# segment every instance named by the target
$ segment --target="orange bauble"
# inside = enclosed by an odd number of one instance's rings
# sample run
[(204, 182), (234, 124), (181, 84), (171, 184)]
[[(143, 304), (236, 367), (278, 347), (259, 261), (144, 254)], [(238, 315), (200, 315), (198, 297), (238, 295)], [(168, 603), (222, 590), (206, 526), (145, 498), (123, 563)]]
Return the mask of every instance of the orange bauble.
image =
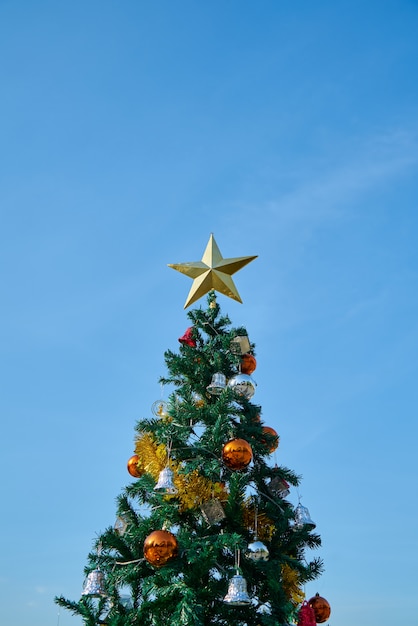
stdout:
[(244, 374), (250, 375), (255, 371), (256, 367), (256, 360), (254, 356), (248, 353), (245, 354), (241, 356), (241, 372)]
[(145, 539), (143, 551), (145, 559), (153, 566), (158, 567), (165, 565), (170, 560), (177, 556), (178, 552), (178, 543), (176, 537), (171, 532), (163, 530), (155, 530)]
[[(279, 444), (279, 436), (277, 432), (271, 427), (267, 426), (263, 426), (265, 427), (262, 427), (262, 432), (272, 436), (276, 439), (272, 441), (269, 446), (269, 450), (271, 453), (275, 451), (278, 448)], [(262, 439), (263, 443), (268, 443), (263, 439)]]
[(140, 461), (139, 456), (135, 454), (128, 460), (127, 467), (128, 471), (133, 477), (138, 478), (142, 476), (144, 472), (138, 467), (139, 459)]
[(222, 457), (223, 461), (228, 468), (232, 470), (241, 470), (248, 466), (252, 459), (252, 449), (249, 443), (243, 439), (237, 438), (227, 442), (224, 446), (222, 452)]
[(326, 599), (322, 597), (316, 592), (316, 595), (309, 600), (308, 603), (312, 608), (315, 614), (315, 619), (318, 624), (325, 622), (329, 617), (331, 613), (331, 609), (330, 605)]

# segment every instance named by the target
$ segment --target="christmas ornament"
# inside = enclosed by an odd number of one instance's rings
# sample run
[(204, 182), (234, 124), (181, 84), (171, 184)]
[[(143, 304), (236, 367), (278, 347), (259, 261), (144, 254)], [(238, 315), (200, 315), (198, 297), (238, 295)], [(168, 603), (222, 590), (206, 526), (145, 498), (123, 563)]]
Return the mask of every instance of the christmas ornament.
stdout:
[(329, 602), (324, 598), (319, 595), (319, 593), (315, 593), (317, 594), (309, 600), (308, 603), (312, 608), (314, 612), (315, 616), (316, 623), (319, 624), (325, 622), (330, 616), (331, 612), (331, 608)]
[(184, 345), (186, 345), (192, 347), (196, 347), (196, 342), (193, 337), (192, 334), (193, 327), (189, 327), (185, 332), (183, 336), (178, 339), (178, 341)]
[(256, 367), (256, 360), (254, 356), (251, 354), (247, 353), (242, 355), (240, 367), (241, 373), (245, 374), (250, 375), (255, 371)]
[(237, 394), (244, 397), (249, 401), (255, 392), (256, 384), (254, 380), (248, 375), (244, 374), (238, 374), (230, 379), (228, 382), (228, 386), (234, 390)]
[(142, 476), (144, 472), (143, 471), (138, 465), (140, 461), (139, 456), (135, 454), (135, 455), (131, 456), (129, 460), (128, 459), (127, 467), (128, 471), (133, 477), (138, 478)]
[(243, 334), (242, 336), (238, 336), (231, 340), (230, 345), (230, 349), (233, 355), (243, 355), (249, 352), (251, 348), (248, 336)]
[(299, 611), (298, 618), (298, 626), (316, 626), (315, 614), (311, 606), (305, 601), (304, 601)]
[[(276, 438), (270, 443), (268, 448), (270, 453), (274, 452), (278, 447), (279, 445), (279, 436), (277, 432), (271, 427), (267, 426), (263, 426), (265, 427), (262, 427), (262, 432), (272, 436)], [(267, 444), (266, 440), (262, 438), (262, 442)]]
[(267, 561), (269, 556), (269, 552), (267, 548), (264, 543), (259, 540), (257, 535), (258, 525), (258, 512), (257, 507), (255, 507), (254, 514), (254, 541), (248, 545), (245, 555), (247, 558), (255, 562), (260, 561)]
[(246, 551), (245, 556), (249, 559), (256, 562), (259, 561), (267, 561), (269, 556), (269, 552), (265, 544), (257, 539), (255, 541), (249, 544)]
[(233, 576), (229, 583), (227, 595), (224, 598), (224, 602), (230, 605), (235, 606), (243, 606), (251, 604), (251, 600), (248, 594), (247, 589), (247, 584), (245, 578), (238, 573), (238, 572)]
[(202, 408), (200, 407), (204, 406), (205, 402), (201, 395), (196, 392), (192, 392), (194, 393), (192, 394), (194, 403), (197, 408)]
[(165, 565), (169, 561), (177, 556), (178, 552), (178, 543), (176, 537), (171, 532), (163, 530), (155, 530), (145, 539), (143, 551), (145, 559), (153, 566), (158, 567)]
[(157, 417), (164, 419), (168, 418), (168, 406), (166, 402), (162, 400), (158, 400), (153, 403), (151, 407), (152, 413)]
[(106, 592), (104, 584), (104, 573), (98, 568), (90, 572), (87, 577), (82, 594), (83, 596), (96, 597), (102, 597), (106, 596)]
[(209, 525), (212, 525), (218, 523), (226, 518), (224, 510), (219, 500), (215, 498), (208, 501), (203, 503), (200, 507), (204, 518)]
[(176, 264), (169, 264), (168, 266), (192, 278), (193, 283), (184, 306), (186, 308), (207, 293), (213, 289), (239, 302), (242, 302), (231, 276), (239, 270), (257, 257), (255, 256), (250, 256), (235, 258), (223, 258), (212, 234), (211, 234), (201, 261)]
[(222, 372), (218, 372), (213, 374), (211, 382), (206, 388), (208, 392), (212, 395), (220, 395), (226, 387), (226, 377)]
[(177, 493), (177, 489), (173, 481), (174, 475), (172, 470), (167, 466), (160, 472), (159, 477), (157, 483), (154, 488), (154, 490), (162, 493), (165, 495), (173, 495)]
[(288, 496), (290, 492), (289, 488), (290, 486), (286, 480), (280, 476), (280, 472), (279, 468), (276, 463), (275, 467), (273, 469), (273, 476), (268, 484), (268, 486), (272, 494), (284, 498)]
[(245, 439), (236, 438), (229, 441), (223, 446), (222, 455), (223, 461), (228, 468), (232, 470), (241, 470), (248, 466), (252, 459), (252, 449), (250, 445)]
[(309, 510), (303, 506), (299, 503), (295, 510), (295, 521), (294, 525), (296, 529), (301, 529), (306, 526), (308, 529), (313, 529), (317, 526), (310, 517)]
[(289, 485), (286, 480), (277, 476), (277, 477), (272, 478), (268, 484), (269, 489), (271, 490), (273, 494), (283, 498), (287, 497), (290, 494)]
[(119, 515), (121, 516), (118, 516), (115, 522), (114, 527), (115, 532), (119, 535), (122, 536), (124, 535), (129, 525), (127, 520), (123, 515)]

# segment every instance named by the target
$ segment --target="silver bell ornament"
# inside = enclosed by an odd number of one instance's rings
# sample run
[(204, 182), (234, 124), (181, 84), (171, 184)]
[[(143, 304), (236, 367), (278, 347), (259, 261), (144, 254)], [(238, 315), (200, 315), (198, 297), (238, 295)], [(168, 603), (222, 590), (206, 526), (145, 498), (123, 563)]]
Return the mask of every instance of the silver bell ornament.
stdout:
[(228, 386), (237, 392), (237, 394), (244, 397), (248, 400), (250, 400), (254, 394), (256, 389), (256, 382), (249, 375), (245, 374), (238, 374), (230, 379), (228, 382)]
[(212, 395), (220, 395), (226, 387), (226, 377), (222, 372), (218, 372), (213, 374), (211, 382), (206, 388), (208, 392)]
[(248, 594), (247, 589), (247, 583), (244, 577), (237, 572), (237, 574), (233, 576), (229, 583), (228, 592), (224, 598), (224, 602), (232, 606), (243, 606), (251, 604), (251, 600)]
[(256, 538), (255, 541), (249, 544), (246, 551), (245, 556), (249, 559), (255, 562), (260, 561), (267, 561), (269, 556), (269, 551), (265, 544)]
[(301, 529), (306, 526), (308, 529), (315, 529), (316, 525), (311, 518), (308, 509), (299, 503), (295, 510), (295, 521), (294, 525), (296, 529)]
[(168, 495), (172, 495), (176, 494), (178, 490), (175, 486), (173, 481), (174, 475), (172, 470), (168, 466), (160, 472), (159, 477), (157, 483), (154, 488), (154, 490), (162, 493)]
[(104, 584), (104, 573), (98, 568), (88, 574), (82, 593), (82, 596), (97, 597), (103, 597), (107, 595)]

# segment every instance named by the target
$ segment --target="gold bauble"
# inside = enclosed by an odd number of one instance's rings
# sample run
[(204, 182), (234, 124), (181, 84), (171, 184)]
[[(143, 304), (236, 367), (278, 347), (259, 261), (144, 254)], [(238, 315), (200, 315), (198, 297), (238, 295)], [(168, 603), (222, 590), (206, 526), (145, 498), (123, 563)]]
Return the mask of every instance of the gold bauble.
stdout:
[(236, 438), (227, 442), (224, 446), (222, 452), (222, 457), (223, 461), (228, 468), (232, 470), (242, 470), (248, 466), (252, 459), (252, 449), (250, 445), (245, 439)]
[(143, 551), (145, 559), (153, 566), (158, 567), (165, 565), (170, 560), (177, 556), (178, 552), (178, 543), (176, 537), (171, 532), (163, 530), (155, 530), (145, 539)]
[(315, 619), (317, 624), (325, 622), (329, 617), (331, 613), (331, 609), (330, 605), (326, 599), (322, 597), (316, 592), (316, 595), (309, 600), (308, 603), (312, 608), (315, 614)]
[(248, 353), (242, 355), (240, 368), (242, 373), (245, 374), (250, 375), (255, 371), (256, 367), (256, 360), (254, 356)]
[[(274, 452), (278, 447), (279, 445), (279, 438), (280, 440), (278, 433), (271, 427), (267, 426), (263, 426), (262, 428), (262, 432), (267, 434), (273, 437), (275, 437), (275, 440), (274, 440), (270, 443), (268, 448), (270, 453)], [(266, 440), (262, 438), (262, 442), (267, 444)]]
[(135, 454), (128, 460), (127, 467), (128, 471), (133, 477), (138, 478), (142, 476), (144, 472), (143, 471), (138, 465), (140, 460), (139, 456)]

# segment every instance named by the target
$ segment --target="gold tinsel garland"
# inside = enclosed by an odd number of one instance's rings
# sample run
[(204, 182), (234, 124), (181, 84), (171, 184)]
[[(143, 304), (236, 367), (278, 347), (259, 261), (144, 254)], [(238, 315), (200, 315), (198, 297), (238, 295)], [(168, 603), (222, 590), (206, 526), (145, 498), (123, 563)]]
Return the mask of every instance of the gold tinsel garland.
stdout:
[(282, 572), (282, 578), (283, 588), (287, 596), (292, 603), (297, 606), (303, 602), (306, 596), (300, 586), (299, 579), (299, 573), (288, 564), (282, 564), (281, 568)]
[[(213, 482), (199, 475), (197, 469), (187, 475), (180, 473), (181, 465), (168, 458), (167, 449), (165, 444), (157, 444), (150, 433), (143, 433), (136, 441), (135, 452), (138, 456), (140, 460), (138, 466), (142, 471), (152, 475), (155, 480), (157, 480), (161, 471), (168, 465), (174, 474), (174, 483), (178, 491), (175, 497), (180, 501), (180, 510), (192, 509), (212, 498), (226, 499), (227, 493), (223, 484), (219, 482)], [(173, 496), (166, 496), (165, 497), (170, 498)]]

